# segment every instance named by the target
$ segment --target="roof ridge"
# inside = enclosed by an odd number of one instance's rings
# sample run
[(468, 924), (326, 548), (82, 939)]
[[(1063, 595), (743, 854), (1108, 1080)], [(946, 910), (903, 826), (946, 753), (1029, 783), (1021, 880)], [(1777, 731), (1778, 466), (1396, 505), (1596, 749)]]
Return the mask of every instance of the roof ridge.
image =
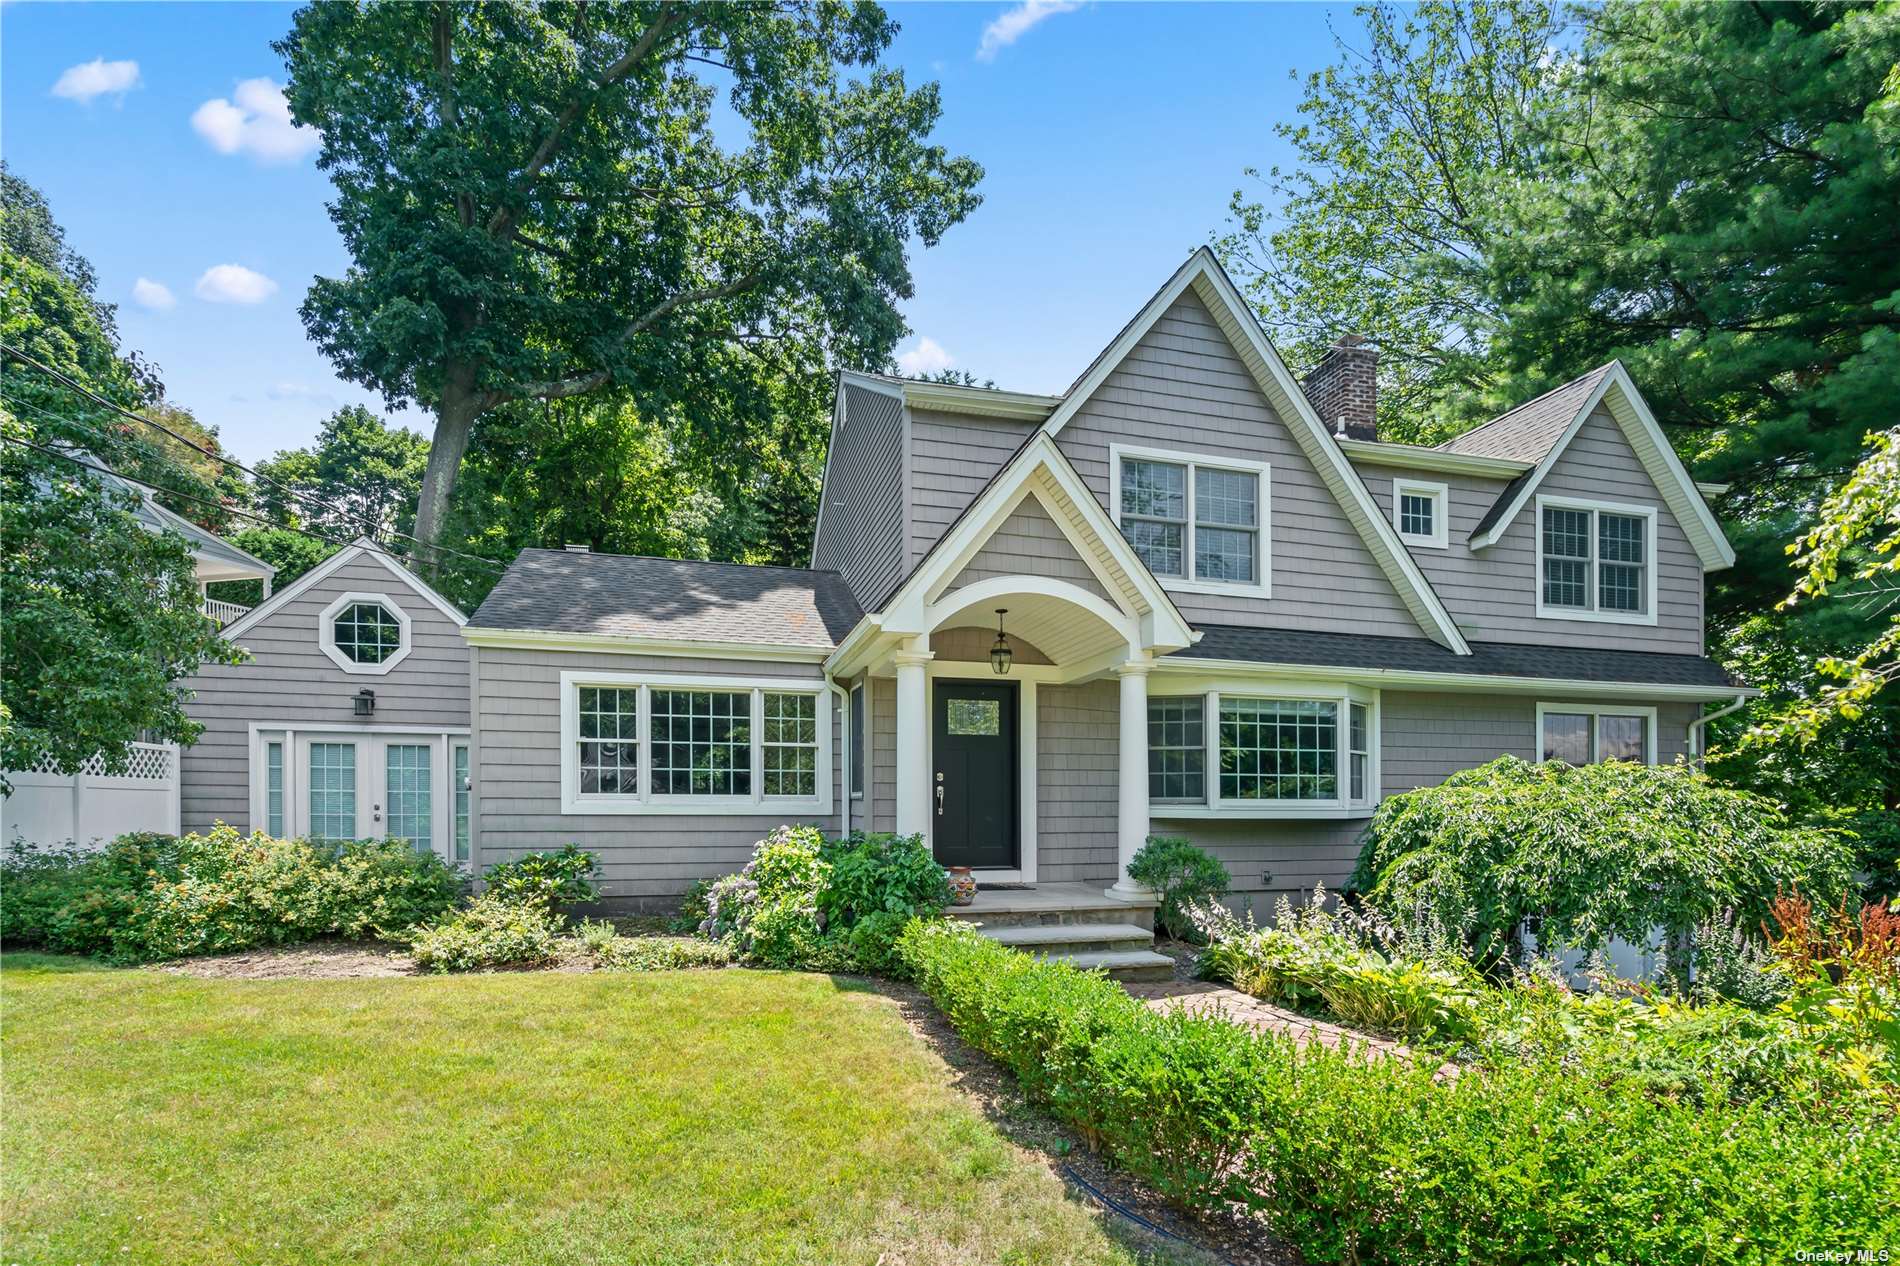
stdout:
[(1612, 360), (1596, 367), (1577, 377), (1556, 386), (1497, 415), (1490, 419), (1435, 446), (1438, 451), (1449, 451), (1450, 445), (1484, 430), (1544, 400), (1606, 371), (1617, 362)]
[(792, 571), (806, 574), (842, 577), (838, 569), (825, 569), (778, 564), (759, 564), (720, 560), (680, 558), (654, 555), (613, 553), (592, 550), (574, 551), (556, 547), (527, 546), (523, 548), (522, 553), (537, 552), (568, 556), (667, 562), (703, 566), (713, 566), (760, 570)]

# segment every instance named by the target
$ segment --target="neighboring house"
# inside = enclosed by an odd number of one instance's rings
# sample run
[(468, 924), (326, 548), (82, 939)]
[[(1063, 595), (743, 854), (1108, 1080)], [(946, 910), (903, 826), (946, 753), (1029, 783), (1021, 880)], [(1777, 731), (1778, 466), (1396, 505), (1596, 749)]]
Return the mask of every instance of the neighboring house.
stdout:
[[(478, 864), (575, 840), (602, 856), (605, 895), (640, 902), (675, 898), (692, 880), (734, 870), (766, 829), (785, 820), (925, 834), (942, 863), (970, 865), (991, 882), (1087, 884), (1130, 894), (1126, 863), (1151, 833), (1186, 836), (1222, 857), (1240, 893), (1262, 896), (1343, 881), (1379, 800), (1508, 753), (1527, 758), (1673, 760), (1694, 753), (1707, 709), (1745, 692), (1703, 653), (1703, 575), (1734, 562), (1730, 546), (1621, 365), (1606, 365), (1436, 449), (1379, 443), (1373, 428), (1373, 353), (1348, 339), (1299, 384), (1205, 248), (1189, 258), (1063, 396), (1040, 396), (844, 373), (840, 378), (811, 571), (527, 550), (463, 629), (472, 706), (472, 857)], [(349, 718), (329, 718), (358, 679), (331, 677), (313, 642), (350, 578), (278, 611), (283, 656), (321, 679), (285, 689), (284, 708), (326, 698), (321, 726), (234, 698), (212, 753), (230, 790), (187, 803), (188, 823), (263, 803), (271, 725), (297, 728), (296, 767), (314, 760), (309, 729), (350, 733)], [(459, 682), (444, 646), (426, 714), (398, 713), (453, 753)], [(419, 622), (430, 600), (388, 589)], [(299, 831), (313, 822), (299, 800), (282, 821)], [(272, 622), (268, 603), (236, 637)], [(357, 769), (380, 759), (359, 739)], [(1001, 626), (1008, 672), (992, 661)]]
[(182, 824), (186, 831), (205, 831), (218, 821), (279, 836), (396, 837), (457, 863), (471, 863), (469, 767), (469, 653), (460, 635), (464, 617), (453, 605), (371, 542), (360, 538), (225, 627), (224, 635), (251, 653), (247, 664), (206, 666), (188, 683), (196, 695), (187, 710), (206, 728), (197, 743), (183, 753)]

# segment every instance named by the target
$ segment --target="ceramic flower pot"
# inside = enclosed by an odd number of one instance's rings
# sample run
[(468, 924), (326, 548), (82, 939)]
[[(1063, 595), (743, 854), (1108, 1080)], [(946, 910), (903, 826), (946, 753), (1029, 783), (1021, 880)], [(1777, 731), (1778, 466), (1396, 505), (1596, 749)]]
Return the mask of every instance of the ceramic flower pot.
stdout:
[(952, 904), (961, 907), (969, 906), (974, 902), (977, 891), (977, 881), (971, 868), (962, 866), (945, 868), (952, 892)]

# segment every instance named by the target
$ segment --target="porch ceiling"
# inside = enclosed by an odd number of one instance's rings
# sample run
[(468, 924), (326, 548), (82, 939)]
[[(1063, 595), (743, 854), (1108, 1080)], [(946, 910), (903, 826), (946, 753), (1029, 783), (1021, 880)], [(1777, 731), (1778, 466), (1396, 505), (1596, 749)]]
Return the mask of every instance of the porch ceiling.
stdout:
[(1057, 666), (1071, 665), (1108, 655), (1128, 647), (1127, 635), (1095, 613), (1067, 599), (1029, 591), (990, 593), (960, 602), (965, 591), (960, 590), (944, 595), (933, 609), (941, 613), (934, 626), (938, 628), (969, 626), (996, 628), (996, 608), (1006, 608), (1008, 613), (1003, 619), (1006, 634), (1034, 644)]

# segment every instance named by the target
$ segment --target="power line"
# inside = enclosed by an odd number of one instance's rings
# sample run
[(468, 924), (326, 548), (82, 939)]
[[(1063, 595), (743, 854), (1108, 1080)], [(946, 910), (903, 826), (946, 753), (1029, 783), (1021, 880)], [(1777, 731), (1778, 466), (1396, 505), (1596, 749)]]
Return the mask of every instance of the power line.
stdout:
[[(289, 487), (152, 419), (127, 409), (101, 396), (59, 371), (43, 364), (8, 345), (0, 345), (0, 351), (20, 362), (46, 374), (98, 405), (128, 419), (154, 428), (206, 457), (236, 469), (258, 482), (291, 497), (316, 506), (347, 521), (354, 520), (365, 529), (371, 527), (362, 517), (346, 508)], [(410, 534), (377, 525), (377, 529), (438, 554), (465, 559), (492, 567), (497, 566), (493, 561), (433, 542), (426, 542)], [(365, 530), (364, 535), (375, 537), (376, 531)]]
[[(340, 548), (357, 547), (357, 541), (342, 541), (308, 529), (287, 527), (259, 513), (224, 506), (219, 502), (178, 492), (124, 474), (104, 465), (88, 461), (55, 448), (12, 436), (0, 435), (0, 442), (34, 450), (80, 467), (111, 476), (126, 483), (152, 491), (178, 497), (186, 501), (219, 509), (227, 513)], [(370, 538), (370, 544), (361, 547), (403, 566), (408, 561)], [(497, 573), (505, 571), (503, 565), (472, 555), (462, 556)]]

